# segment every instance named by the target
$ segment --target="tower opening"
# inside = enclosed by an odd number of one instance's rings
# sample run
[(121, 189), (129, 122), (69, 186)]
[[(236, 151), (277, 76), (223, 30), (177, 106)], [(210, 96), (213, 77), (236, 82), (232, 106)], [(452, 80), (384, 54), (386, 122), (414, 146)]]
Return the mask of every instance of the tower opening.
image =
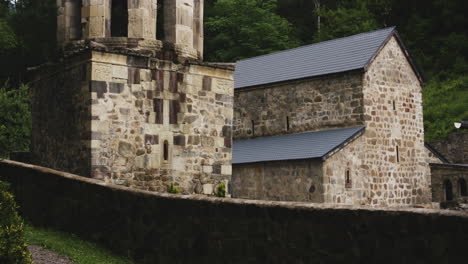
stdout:
[(112, 0), (111, 17), (111, 36), (114, 37), (127, 37), (128, 35), (128, 7), (127, 0)]
[(165, 38), (165, 30), (164, 25), (165, 27), (164, 20), (164, 2), (162, 1), (158, 1), (157, 7), (156, 30), (156, 39), (159, 40), (164, 40)]
[(78, 1), (73, 1), (68, 3), (65, 6), (66, 10), (66, 14), (69, 18), (65, 20), (69, 23), (68, 28), (69, 26), (69, 39), (72, 40), (77, 40), (81, 39), (82, 32), (81, 23), (81, 15), (82, 1), (80, 0), (76, 0)]

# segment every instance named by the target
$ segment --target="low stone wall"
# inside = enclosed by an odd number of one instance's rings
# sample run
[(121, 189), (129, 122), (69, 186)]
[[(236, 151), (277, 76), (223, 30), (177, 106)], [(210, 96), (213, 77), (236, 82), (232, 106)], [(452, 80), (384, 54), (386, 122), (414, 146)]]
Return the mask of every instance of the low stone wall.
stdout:
[(128, 255), (136, 259), (137, 263), (409, 263), (462, 263), (466, 258), (465, 253), (468, 240), (468, 215), (456, 212), (416, 209), (382, 210), (361, 208), (331, 207), (301, 203), (271, 202), (170, 195), (131, 190), (125, 187), (108, 186), (102, 182), (35, 166), (3, 160), (0, 164), (0, 179), (11, 182), (23, 215), (35, 224), (75, 233), (104, 245), (122, 255)]

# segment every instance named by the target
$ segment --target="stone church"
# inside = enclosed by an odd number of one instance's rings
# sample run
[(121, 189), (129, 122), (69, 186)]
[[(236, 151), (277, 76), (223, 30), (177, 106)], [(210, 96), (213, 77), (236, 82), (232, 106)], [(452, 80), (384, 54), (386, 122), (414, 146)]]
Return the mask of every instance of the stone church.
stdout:
[(235, 80), (234, 135), (232, 193), (234, 197), (274, 200), (303, 201), (338, 204), (384, 206), (405, 206), (417, 204), (427, 204), (431, 202), (431, 178), (427, 151), (424, 144), (422, 97), (422, 77), (394, 27), (375, 31), (319, 43), (241, 61), (236, 64)]
[(443, 160), (425, 147), (421, 88), (423, 80), (395, 28), (388, 28), (240, 61), (236, 64), (203, 62), (203, 0), (58, 0), (57, 39), (63, 53), (59, 62), (42, 65), (31, 70), (33, 134), (31, 152), (31, 162), (42, 166), (103, 180), (109, 183), (164, 193), (172, 183), (184, 194), (213, 194), (219, 184), (224, 183), (232, 197), (239, 198), (294, 201), (355, 205), (388, 206), (406, 206), (431, 203), (431, 174), (429, 162), (444, 164)]

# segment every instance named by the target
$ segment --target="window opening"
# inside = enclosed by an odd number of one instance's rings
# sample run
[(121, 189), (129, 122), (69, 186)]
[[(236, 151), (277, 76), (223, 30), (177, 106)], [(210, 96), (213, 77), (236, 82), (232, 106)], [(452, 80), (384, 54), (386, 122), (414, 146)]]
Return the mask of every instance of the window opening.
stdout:
[(128, 35), (128, 9), (127, 0), (112, 0), (111, 19), (111, 33), (112, 37), (127, 37)]
[(467, 184), (465, 180), (466, 179), (459, 179), (459, 190), (460, 196), (467, 196)]
[(68, 3), (64, 6), (67, 8), (67, 16), (69, 16), (69, 23), (70, 32), (69, 34), (70, 40), (77, 40), (81, 39), (82, 32), (81, 23), (81, 15), (82, 1), (75, 1)]
[(286, 130), (289, 131), (290, 129), (290, 124), (289, 117), (286, 117)]
[(393, 102), (393, 110), (396, 110), (396, 103), (394, 99)]
[(164, 161), (168, 161), (169, 155), (169, 144), (167, 140), (165, 142), (164, 140), (163, 149), (163, 155)]
[(400, 147), (396, 146), (396, 156), (397, 162), (400, 162), (399, 153), (399, 148)]
[(444, 180), (445, 197), (446, 201), (450, 201), (453, 200), (452, 184), (451, 184), (450, 180), (446, 180), (445, 182)]
[(255, 136), (255, 124), (253, 119), (251, 122), (252, 135)]
[(165, 39), (164, 20), (164, 5), (163, 1), (159, 0), (157, 6), (156, 31), (156, 39), (160, 40), (164, 40)]
[(346, 188), (350, 188), (353, 186), (351, 186), (352, 184), (350, 174), (350, 170), (346, 170), (345, 177), (345, 186)]

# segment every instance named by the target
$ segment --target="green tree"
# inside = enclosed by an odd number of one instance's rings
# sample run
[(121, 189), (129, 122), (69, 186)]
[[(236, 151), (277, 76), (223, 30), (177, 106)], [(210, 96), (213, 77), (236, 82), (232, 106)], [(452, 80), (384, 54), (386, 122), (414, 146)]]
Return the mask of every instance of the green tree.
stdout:
[(468, 120), (468, 76), (462, 75), (442, 81), (434, 77), (424, 88), (423, 96), (424, 108), (425, 139), (430, 142), (445, 138), (451, 133), (457, 131), (452, 123), (462, 120)]
[(212, 61), (233, 62), (240, 59), (256, 56), (286, 49), (297, 46), (297, 41), (292, 37), (293, 33), (289, 22), (275, 13), (277, 8), (277, 0), (219, 0), (207, 11), (206, 28), (206, 59)]
[(29, 151), (31, 131), (31, 115), (29, 90), (27, 86), (23, 85), (17, 89), (8, 89), (8, 85), (6, 84), (0, 88), (0, 157), (7, 158), (10, 152), (17, 151)]
[(381, 28), (375, 16), (370, 12), (366, 1), (352, 1), (342, 5), (335, 9), (323, 8), (316, 11), (317, 14), (321, 16), (322, 20), (320, 32), (315, 36), (314, 41), (318, 42), (348, 36)]

